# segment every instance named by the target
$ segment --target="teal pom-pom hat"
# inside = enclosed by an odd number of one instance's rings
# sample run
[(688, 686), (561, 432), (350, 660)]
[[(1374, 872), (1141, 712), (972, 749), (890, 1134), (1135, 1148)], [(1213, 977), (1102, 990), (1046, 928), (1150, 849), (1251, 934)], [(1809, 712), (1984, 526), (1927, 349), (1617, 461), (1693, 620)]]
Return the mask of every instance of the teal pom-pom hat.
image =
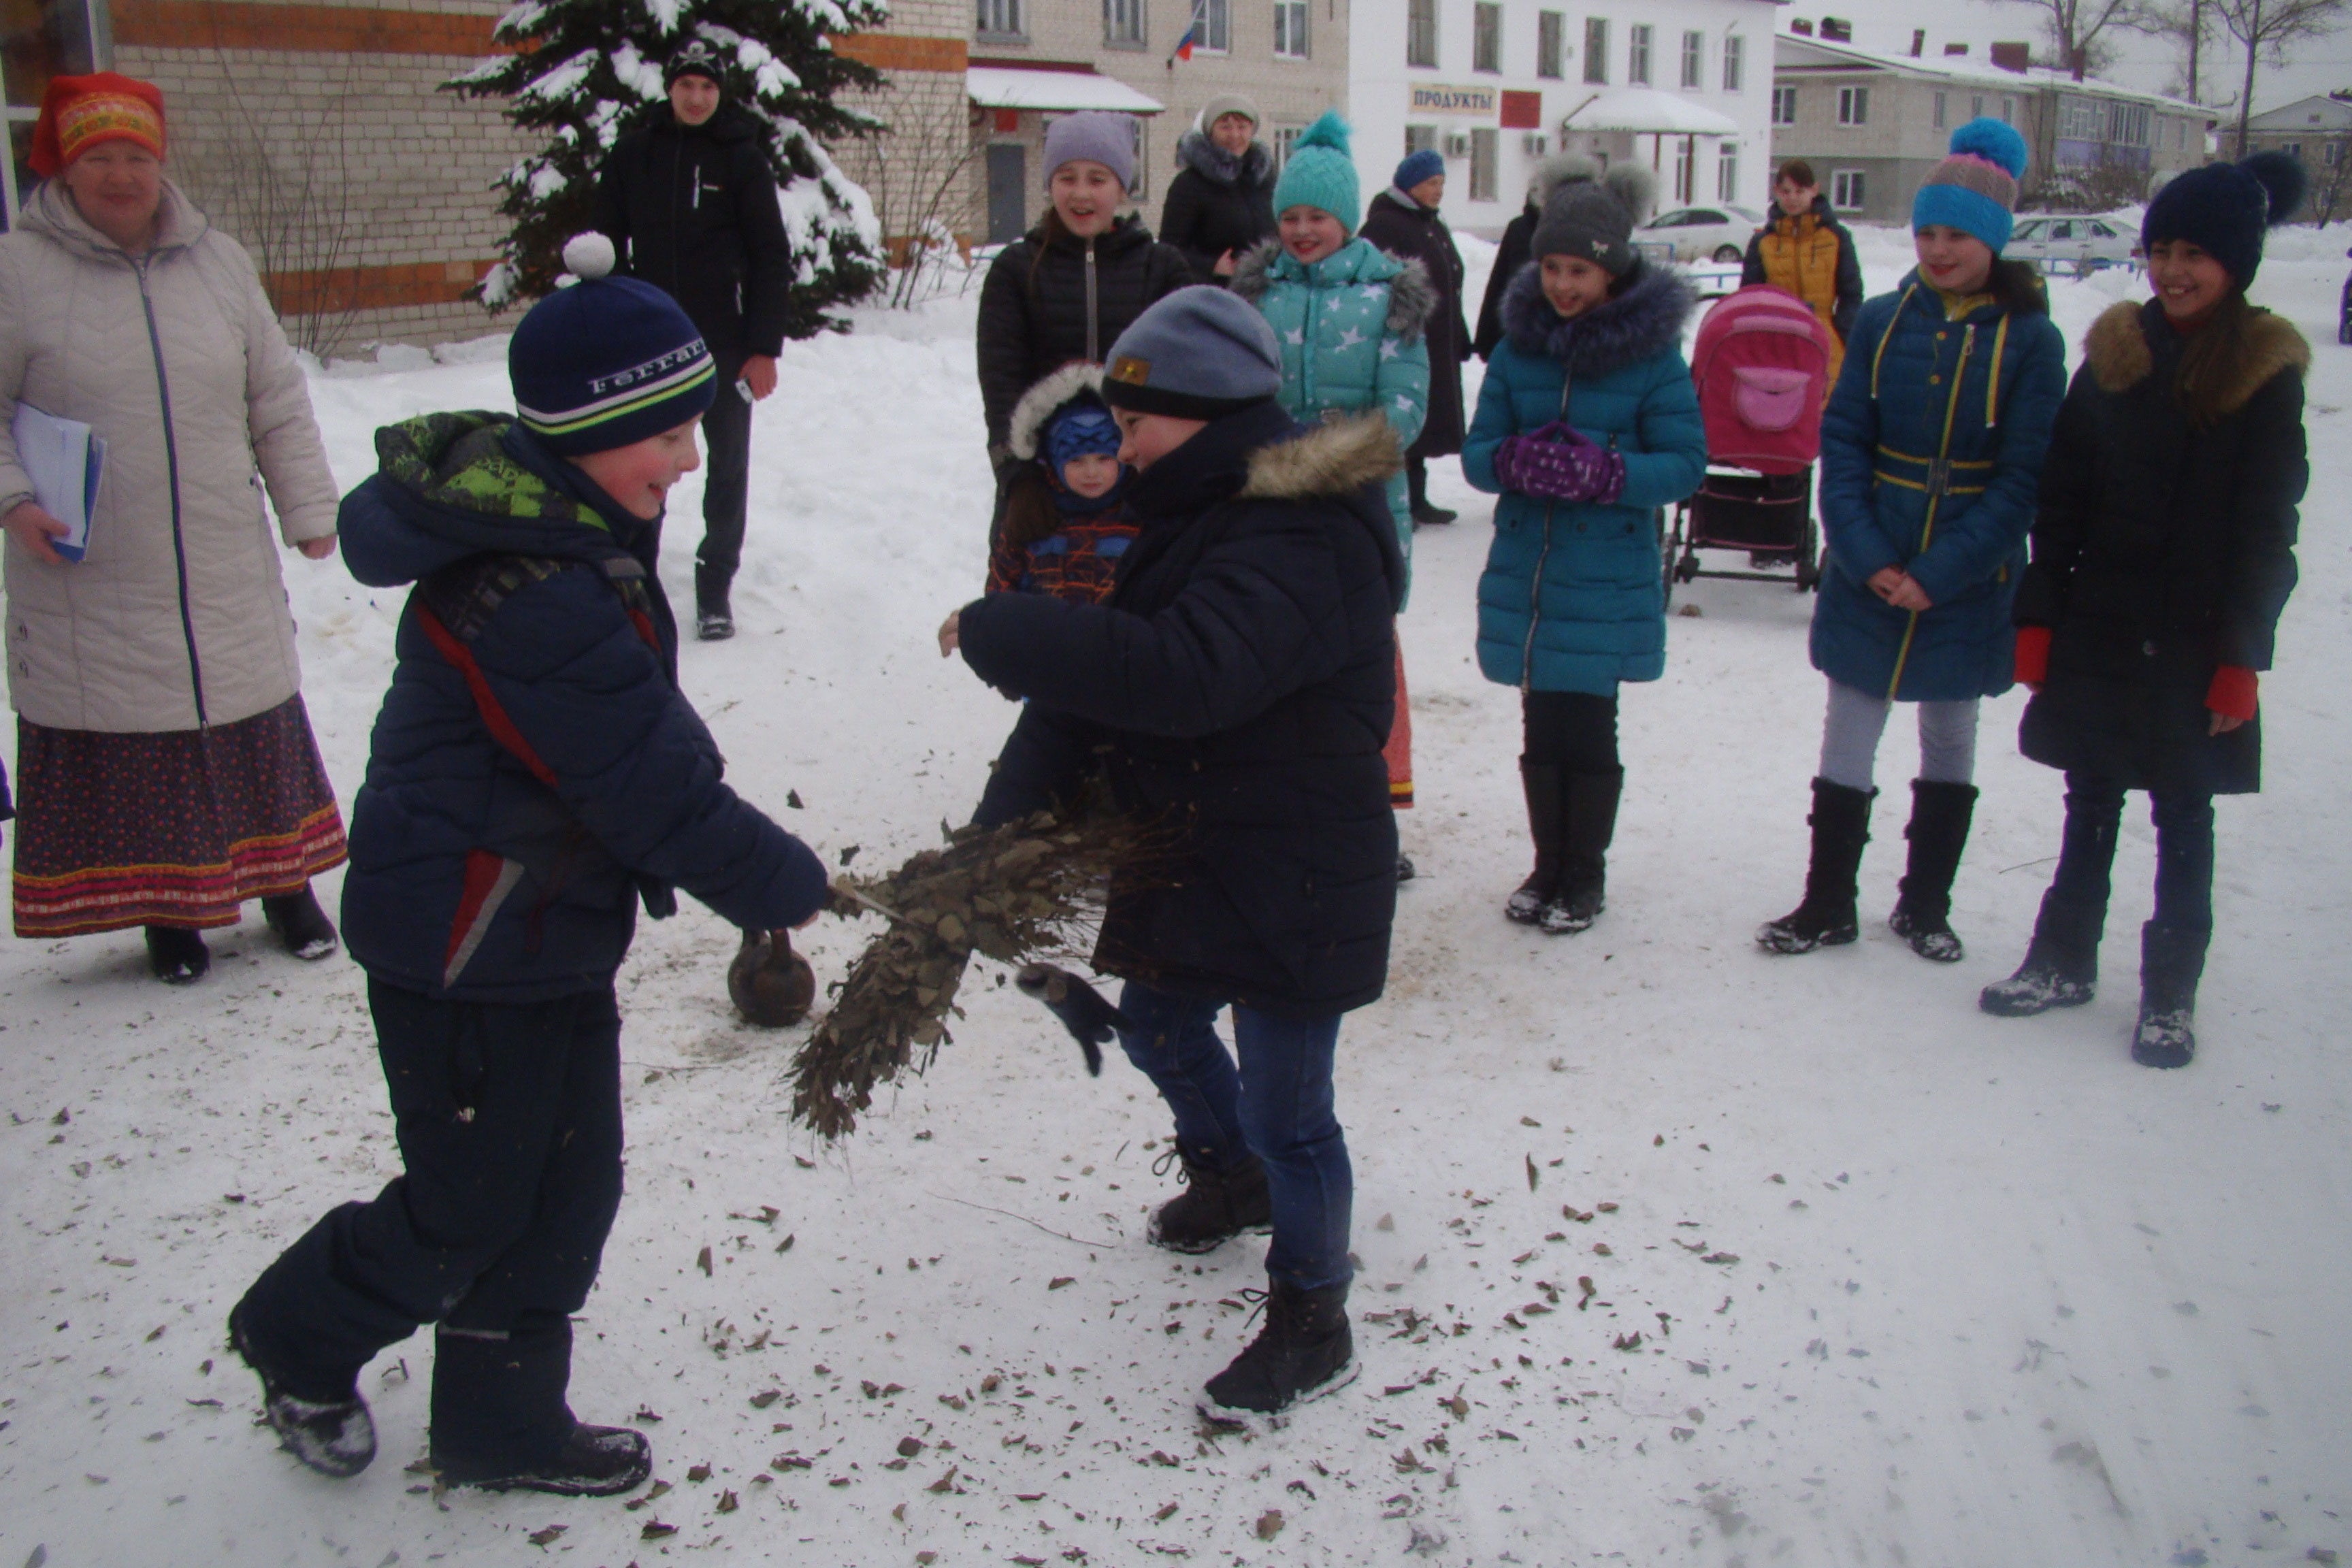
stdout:
[(1982, 116), (1959, 126), (1950, 137), (1949, 154), (1931, 171), (1915, 196), (1911, 221), (1914, 231), (1933, 226), (1949, 226), (1975, 236), (1998, 255), (2007, 245), (2014, 224), (2012, 216), (2029, 158), (2026, 144), (2017, 130), (1999, 120)]
[(1299, 135), (1275, 188), (1273, 205), (1276, 216), (1297, 205), (1313, 206), (1332, 215), (1352, 237), (1360, 225), (1361, 208), (1359, 180), (1349, 149), (1349, 128), (1336, 110), (1327, 110)]

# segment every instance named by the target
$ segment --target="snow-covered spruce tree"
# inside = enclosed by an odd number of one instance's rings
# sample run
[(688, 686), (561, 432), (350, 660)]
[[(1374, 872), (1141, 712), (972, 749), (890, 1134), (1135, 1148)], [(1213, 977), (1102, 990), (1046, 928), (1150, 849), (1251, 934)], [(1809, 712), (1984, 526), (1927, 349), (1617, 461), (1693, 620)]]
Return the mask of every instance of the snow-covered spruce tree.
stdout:
[(883, 277), (879, 231), (866, 191), (840, 173), (819, 142), (880, 131), (882, 122), (835, 101), (841, 89), (878, 86), (878, 72), (833, 52), (826, 37), (880, 25), (887, 16), (887, 0), (522, 0), (501, 17), (493, 36), (510, 50), (444, 84), (465, 97), (505, 97), (509, 121), (545, 142), (506, 174), (500, 212), (514, 221), (499, 261), (474, 291), (488, 309), (546, 294), (556, 285), (564, 241), (588, 226), (597, 171), (620, 135), (667, 104), (662, 64), (691, 37), (705, 39), (728, 64), (724, 92), (767, 127), (765, 142), (796, 267), (786, 328), (788, 337), (805, 338), (842, 324), (826, 309), (866, 295)]

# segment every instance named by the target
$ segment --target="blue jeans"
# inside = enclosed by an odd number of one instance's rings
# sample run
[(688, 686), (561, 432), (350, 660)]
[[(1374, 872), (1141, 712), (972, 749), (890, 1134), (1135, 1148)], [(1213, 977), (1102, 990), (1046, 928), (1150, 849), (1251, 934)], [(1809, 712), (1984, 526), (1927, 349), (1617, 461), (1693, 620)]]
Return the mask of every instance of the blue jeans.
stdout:
[(1223, 1003), (1174, 995), (1129, 981), (1118, 1005), (1136, 1027), (1118, 1033), (1129, 1060), (1151, 1079), (1174, 1115), (1178, 1140), (1187, 1158), (1213, 1169), (1228, 1169), (1252, 1152), (1265, 1167), (1274, 1229), (1265, 1266), (1270, 1278), (1302, 1290), (1344, 1284), (1352, 1277), (1348, 1255), (1353, 1176), (1334, 1102), (1333, 1065), (1341, 1016), (1336, 1014), (1304, 1021), (1276, 1017), (1238, 1004), (1232, 1006), (1238, 1063), (1212, 1027)]

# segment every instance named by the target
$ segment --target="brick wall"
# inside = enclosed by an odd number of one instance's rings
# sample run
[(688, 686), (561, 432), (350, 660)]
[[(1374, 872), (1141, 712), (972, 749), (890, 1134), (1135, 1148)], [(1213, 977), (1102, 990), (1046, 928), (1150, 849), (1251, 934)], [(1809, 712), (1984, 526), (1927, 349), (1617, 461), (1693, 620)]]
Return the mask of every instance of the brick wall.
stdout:
[(973, 117), (965, 90), (966, 37), (972, 15), (969, 0), (894, 0), (887, 27), (844, 41), (843, 52), (883, 70), (887, 84), (877, 92), (856, 95), (852, 103), (891, 127), (884, 136), (845, 141), (830, 149), (845, 174), (868, 190), (887, 241), (898, 246), (929, 216), (966, 240), (985, 226), (980, 204), (984, 194), (983, 160), (971, 148)]
[(487, 52), (499, 0), (383, 0), (380, 4), (116, 0), (116, 68), (155, 82), (165, 92), (173, 135), (170, 171), (223, 229), (240, 239), (278, 285), (290, 337), (317, 352), (351, 353), (373, 341), (430, 342), (479, 335), (512, 325), (460, 297), (494, 255), (503, 227), (492, 183), (523, 150), (493, 103), (461, 99), (437, 87)]

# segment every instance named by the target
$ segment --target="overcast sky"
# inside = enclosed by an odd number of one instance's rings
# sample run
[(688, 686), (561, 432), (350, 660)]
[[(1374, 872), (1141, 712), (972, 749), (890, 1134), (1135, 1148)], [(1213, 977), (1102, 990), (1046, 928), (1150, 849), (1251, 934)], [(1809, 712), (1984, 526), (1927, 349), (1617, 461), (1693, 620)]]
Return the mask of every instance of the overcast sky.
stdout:
[[(2014, 0), (1796, 0), (1779, 9), (1783, 31), (1790, 17), (1817, 18), (1825, 14), (1851, 20), (1859, 47), (1896, 53), (1908, 52), (1914, 27), (1927, 29), (1927, 55), (1938, 55), (1946, 42), (1968, 42), (1975, 58), (1982, 58), (1987, 46), (1995, 39), (2026, 39), (2042, 47), (2042, 7)], [(2352, 26), (2343, 31), (2294, 46), (2293, 63), (2277, 68), (2264, 64), (2255, 79), (2254, 106), (2258, 112), (2305, 96), (2352, 86)], [(2126, 85), (2158, 90), (2170, 85), (2180, 68), (2168, 45), (2139, 36), (2124, 35), (2121, 60), (2108, 74)], [(2200, 69), (2206, 101), (2233, 100), (2243, 72), (2243, 51), (2225, 37), (2209, 45)]]

